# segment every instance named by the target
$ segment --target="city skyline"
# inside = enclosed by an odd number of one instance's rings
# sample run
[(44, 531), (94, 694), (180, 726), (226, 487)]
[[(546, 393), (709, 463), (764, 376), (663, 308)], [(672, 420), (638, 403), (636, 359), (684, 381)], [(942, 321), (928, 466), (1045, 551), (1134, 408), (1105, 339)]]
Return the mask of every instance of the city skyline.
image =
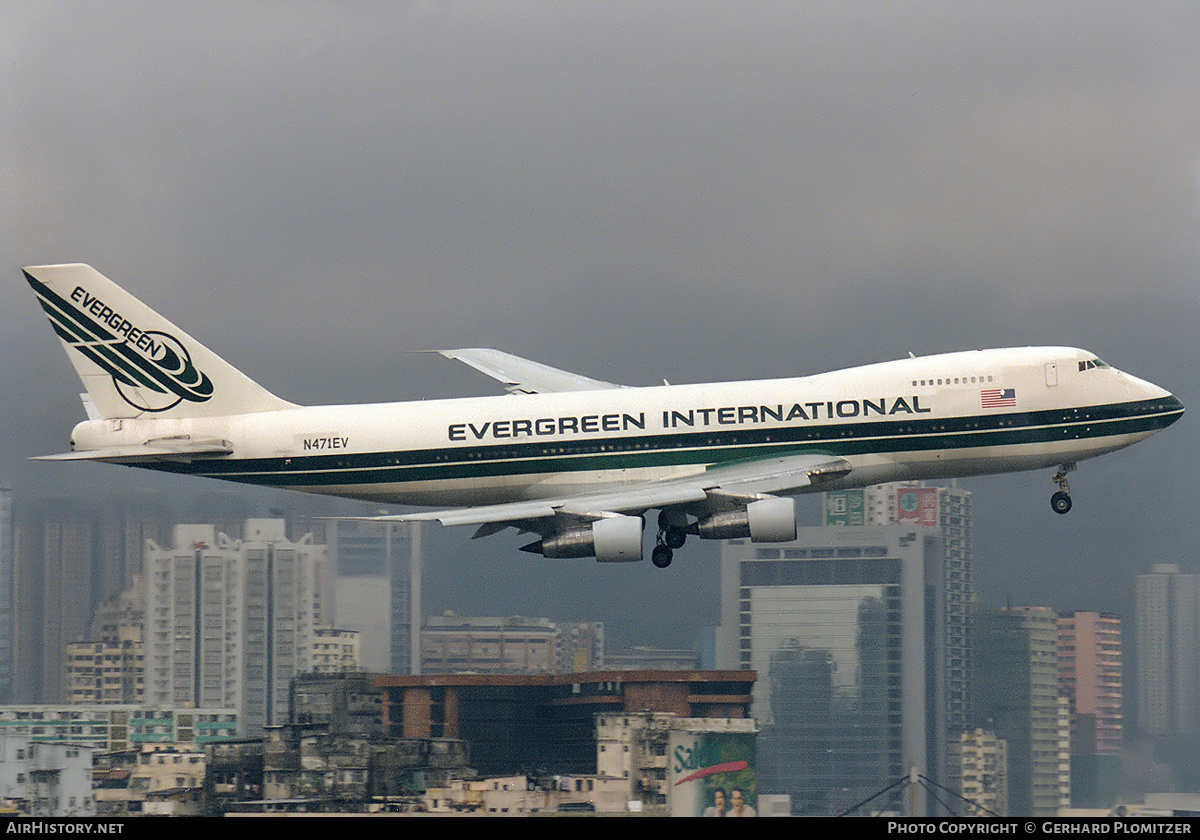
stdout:
[[(862, 624), (866, 617), (877, 614), (880, 620), (885, 613), (889, 616), (888, 621), (892, 621), (890, 607), (885, 611), (882, 606), (886, 600), (881, 592), (860, 590), (864, 584), (872, 583), (862, 576), (862, 570), (857, 568), (865, 561), (861, 558), (870, 555), (873, 559), (879, 550), (872, 541), (878, 540), (881, 533), (892, 533), (882, 529), (892, 528), (897, 532), (891, 536), (899, 538), (899, 545), (904, 546), (908, 540), (910, 544), (913, 536), (924, 536), (927, 547), (936, 543), (937, 547), (936, 552), (929, 556), (934, 558), (932, 567), (926, 569), (924, 573), (928, 579), (924, 585), (917, 587), (916, 592), (929, 586), (937, 590), (940, 615), (937, 625), (915, 618), (915, 627), (924, 625), (927, 636), (925, 643), (941, 651), (939, 655), (945, 657), (944, 662), (938, 666), (940, 675), (934, 680), (933, 684), (941, 687), (937, 699), (933, 701), (929, 698), (917, 703), (916, 708), (925, 708), (929, 714), (938, 718), (941, 722), (937, 724), (937, 728), (951, 735), (971, 726), (979, 726), (983, 720), (991, 715), (975, 716), (966, 706), (957, 711), (951, 693), (959, 682), (968, 686), (971, 678), (968, 672), (972, 670), (969, 664), (976, 657), (968, 650), (958, 650), (951, 642), (953, 635), (946, 632), (954, 625), (953, 616), (962, 609), (962, 605), (956, 605), (963, 598), (954, 594), (957, 590), (958, 582), (965, 576), (969, 581), (971, 569), (970, 557), (974, 550), (971, 534), (973, 530), (971, 511), (975, 500), (973, 495), (954, 488), (921, 487), (910, 483), (875, 486), (860, 492), (867, 499), (866, 504), (858, 503), (861, 508), (870, 512), (870, 517), (876, 524), (866, 522), (862, 528), (842, 525), (831, 527), (826, 523), (825, 527), (807, 527), (802, 530), (800, 542), (773, 548), (769, 546), (752, 546), (744, 541), (724, 544), (726, 553), (731, 551), (736, 555), (739, 551), (756, 558), (761, 562), (769, 558), (778, 558), (784, 561), (783, 565), (796, 565), (797, 559), (801, 560), (801, 565), (809, 565), (813, 567), (804, 572), (813, 582), (827, 581), (829, 576), (834, 570), (840, 576), (843, 572), (837, 570), (844, 566), (847, 581), (854, 581), (859, 590), (851, 586), (854, 597), (862, 596), (866, 591), (867, 599), (863, 604), (848, 610), (852, 616), (857, 611), (859, 626), (857, 633), (857, 641), (846, 642), (844, 638), (835, 645), (835, 649), (857, 649), (859, 658), (865, 657), (867, 651), (876, 652), (882, 642), (883, 636), (876, 637), (865, 631), (866, 624)], [(1090, 618), (1080, 611), (1070, 612), (1061, 607), (1048, 607), (1044, 605), (1028, 605), (1015, 608), (1016, 612), (1043, 615), (1042, 623), (1054, 631), (1041, 634), (1050, 636), (1059, 635), (1059, 643), (1060, 647), (1056, 661), (1058, 670), (1056, 689), (1062, 696), (1058, 703), (1061, 729), (1066, 733), (1065, 715), (1068, 708), (1073, 712), (1085, 715), (1089, 719), (1085, 724), (1086, 730), (1081, 731), (1081, 737), (1095, 737), (1104, 732), (1109, 732), (1101, 738), (1108, 742), (1108, 746), (1101, 746), (1093, 752), (1115, 751), (1149, 742), (1147, 736), (1162, 735), (1132, 724), (1135, 719), (1131, 714), (1137, 709), (1121, 703), (1119, 687), (1117, 690), (1116, 705), (1111, 707), (1107, 723), (1102, 723), (1099, 707), (1093, 708), (1096, 701), (1089, 699), (1085, 700), (1083, 694), (1077, 694), (1075, 687), (1082, 688), (1088, 680), (1093, 679), (1082, 665), (1090, 655), (1086, 653), (1091, 643), (1085, 644), (1078, 640), (1084, 637), (1074, 629), (1081, 627), (1080, 622), (1100, 618), (1099, 614), (1092, 613)], [(836, 598), (831, 596), (810, 596), (811, 604), (796, 614), (795, 610), (773, 610), (780, 615), (787, 614), (791, 618), (769, 631), (781, 640), (785, 641), (793, 635), (791, 644), (796, 645), (799, 637), (803, 635), (797, 628), (804, 627), (815, 628), (822, 627), (823, 638), (834, 638), (828, 622), (828, 614)], [(802, 647), (789, 648), (786, 644), (779, 650), (785, 652), (773, 654), (770, 667), (764, 661), (746, 661), (744, 649), (740, 666), (756, 669), (762, 682), (759, 688), (755, 690), (756, 697), (765, 692), (770, 693), (778, 680), (784, 678), (777, 674), (772, 673), (777, 664), (784, 670), (780, 673), (802, 672), (804, 668), (810, 670), (819, 664), (814, 660), (810, 662), (811, 656), (806, 659), (806, 649)], [(297, 538), (306, 525), (312, 522), (311, 514), (303, 514), (297, 515), (294, 511), (287, 515), (282, 511), (277, 511), (272, 514), (278, 518), (270, 520), (257, 519), (252, 517), (243, 523), (237, 523), (237, 528), (227, 528), (237, 533), (244, 533), (243, 540), (249, 540), (248, 544), (239, 541), (238, 545), (253, 545), (255, 539), (253, 535), (265, 529), (280, 539), (285, 539), (285, 534), (291, 534), (293, 538)], [(525, 619), (497, 616), (494, 610), (487, 615), (477, 617), (463, 616), (461, 620), (457, 617), (444, 617), (424, 624), (442, 628), (461, 629), (459, 625), (477, 627), (481, 632), (487, 627), (510, 627), (515, 630), (537, 627), (539, 632), (552, 630), (552, 625), (542, 618), (531, 617)], [(74, 512), (78, 515), (74, 518), (64, 517), (62, 513), (66, 507), (59, 499), (49, 506), (53, 516), (40, 515), (31, 515), (34, 522), (50, 522), (53, 526), (53, 533), (78, 530), (81, 524), (89, 520), (98, 524), (106, 518), (99, 514), (103, 509), (103, 500), (92, 499), (90, 513), (86, 504), (75, 505)], [(192, 550), (185, 547), (205, 546), (213, 542), (215, 531), (214, 526), (181, 525), (177, 524), (171, 529), (175, 536), (173, 542), (176, 547), (175, 553), (179, 554), (180, 546), (185, 546), (183, 553), (187, 555)], [(114, 522), (103, 526), (94, 528), (93, 547), (90, 551), (94, 556), (96, 564), (91, 577), (95, 582), (105, 577), (95, 572), (113, 565), (112, 559), (103, 556), (103, 546), (111, 542), (105, 535), (114, 532)], [(1111, 769), (1117, 765), (1110, 761), (1101, 768), (1102, 762), (1094, 758), (1088, 760), (1095, 764), (1096, 768), (1083, 767), (1080, 784), (1084, 784), (1084, 778), (1094, 778), (1097, 772), (1101, 771), (1099, 779), (1101, 786), (1100, 791), (1109, 790), (1111, 795), (1116, 778)], [(523, 672), (567, 673), (561, 666), (555, 667), (548, 661), (524, 661), (529, 658), (530, 650), (516, 651), (517, 659), (525, 663), (515, 670)], [(855, 664), (853, 655), (845, 662), (834, 663), (833, 669), (844, 679), (861, 671), (865, 673), (870, 670), (864, 661)], [(352, 555), (346, 555), (346, 561), (351, 572), (377, 571), (374, 567), (380, 562), (379, 558), (372, 558), (369, 565), (354, 559)], [(164, 523), (156, 521), (155, 517), (135, 514), (132, 521), (136, 522), (139, 528), (143, 528), (152, 533), (160, 529)], [(230, 500), (223, 506), (213, 505), (212, 500), (206, 500), (205, 508), (215, 513), (237, 509), (247, 509)], [(728, 634), (728, 627), (718, 632), (718, 660), (715, 664), (719, 667), (737, 667), (737, 663), (722, 662), (720, 652), (728, 641), (722, 641), (722, 634)], [(151, 540), (146, 553), (146, 563), (162, 553)], [(1039, 656), (1042, 664), (1053, 670), (1055, 657), (1043, 651)], [(904, 520), (904, 524), (877, 524), (878, 523), (896, 522), (897, 517), (908, 517), (909, 507), (918, 512), (917, 518)], [(764, 710), (757, 710), (754, 714), (762, 716), (765, 724), (781, 723)], [(1132, 700), (1135, 695), (1135, 690), (1142, 688), (1140, 680), (1132, 680), (1129, 693), (1124, 696)], [(720, 587), (714, 587), (714, 595), (717, 588), (721, 589), (723, 609), (728, 609), (728, 593), (724, 592), (725, 584), (724, 578)], [(1071, 751), (1083, 753), (1093, 753), (1081, 740)], [(965, 669), (963, 676), (965, 681), (956, 681), (951, 675), (957, 669)], [(914, 659), (910, 651), (896, 660), (911, 664)], [(149, 567), (140, 573), (133, 571), (134, 578), (141, 576), (149, 583)], [(763, 581), (772, 581), (772, 585), (778, 585), (783, 581), (776, 576), (768, 575)], [(255, 717), (248, 709), (242, 709), (240, 717), (250, 720)], [(69, 561), (78, 565), (78, 559), (71, 559), (71, 554), (63, 551), (63, 563)], [(1177, 569), (1179, 566), (1156, 566), (1152, 573), (1157, 574), (1164, 569)], [(1125, 731), (1132, 737), (1124, 739), (1123, 745), (1121, 735), (1123, 714), (1125, 722)], [(1186, 763), (1176, 770), (1184, 774), (1191, 772), (1190, 765)], [(1065, 647), (1062, 638), (1064, 627), (1071, 627)], [(1109, 677), (1100, 677), (1101, 684), (1110, 686), (1114, 684)], [(908, 505), (910, 495), (919, 496), (917, 505)], [(42, 619), (49, 624), (61, 620), (48, 615)], [(474, 673), (482, 666), (478, 663), (465, 666)], [(998, 612), (988, 611), (992, 615), (1013, 612), (1013, 607)], [(45, 660), (50, 651), (48, 645), (39, 655)], [(604, 615), (601, 613), (587, 618), (603, 621)], [(1146, 575), (1139, 575), (1138, 585), (1140, 591)], [(22, 503), (18, 498), (16, 506), (29, 508), (29, 502)], [(1016, 750), (1018, 756), (1029, 750), (1027, 746)], [(1104, 620), (1110, 622), (1118, 622), (1117, 617), (1107, 616)], [(1140, 631), (1135, 638), (1141, 643), (1145, 633)], [(845, 491), (840, 494), (829, 494), (830, 500), (851, 491)], [(509, 673), (511, 669), (501, 667), (497, 673)], [(966, 592), (968, 602), (972, 600), (969, 585)], [(1067, 736), (1063, 733), (1060, 739), (1063, 744), (1067, 744)], [(887, 595), (895, 600), (899, 589)], [(906, 714), (905, 733), (911, 722)], [(1020, 807), (1023, 800), (1018, 796), (1014, 800)], [(854, 507), (856, 502), (849, 502), (842, 507)], [(528, 646), (523, 642), (518, 642), (517, 647), (523, 648)], [(773, 753), (764, 750), (763, 756), (771, 757)], [(962, 718), (952, 723), (950, 718), (955, 716)], [(1121, 679), (1118, 673), (1115, 684), (1119, 686)], [(808, 545), (808, 548), (797, 549), (797, 545)], [(392, 670), (384, 672), (398, 674), (403, 672)], [(27, 703), (37, 698), (28, 698), (23, 701)], [(928, 504), (921, 503), (920, 498), (925, 498)], [(1119, 647), (1116, 656), (1118, 662), (1120, 657)], [(703, 647), (703, 643), (697, 638), (697, 644)], [(21, 533), (21, 526), (18, 522), (17, 531)], [(856, 633), (852, 632), (847, 638), (853, 638)], [(1014, 744), (1009, 743), (1010, 755)], [(1076, 658), (1076, 650), (1080, 651), (1080, 657)], [(162, 613), (157, 608), (151, 612)], [(1055, 625), (1054, 615), (1059, 616)], [(301, 543), (306, 542), (308, 538), (302, 538)], [(1019, 775), (1015, 779), (1019, 781), (1023, 776)], [(654, 642), (652, 638), (642, 640)], [(1076, 758), (1072, 757), (1072, 768)], [(938, 770), (938, 776), (945, 770)], [(1065, 755), (1066, 746), (1061, 750)], [(217, 538), (217, 542), (222, 542), (222, 538)], [(872, 628), (876, 626), (867, 621)], [(62, 616), (66, 616), (67, 612), (63, 611)], [(779, 658), (779, 662), (775, 663), (775, 658)], [(52, 701), (52, 697), (43, 698)], [(1076, 782), (1072, 781), (1072, 790)], [(852, 551), (848, 546), (855, 546)], [(743, 612), (748, 608), (743, 605)], [(920, 743), (923, 738), (916, 738)], [(167, 587), (173, 590), (178, 587)], [(84, 616), (85, 623), (89, 618)], [(926, 593), (925, 600), (930, 597)], [(779, 687), (780, 692), (786, 690)], [(931, 760), (935, 765), (939, 762)], [(725, 616), (726, 624), (729, 617)], [(904, 619), (909, 622), (914, 619)], [(554, 630), (556, 636), (559, 630)], [(513, 636), (515, 642), (518, 636)], [(778, 708), (775, 716), (778, 718)], [(804, 558), (809, 562), (803, 563)], [(323, 545), (320, 552), (324, 552)], [(917, 601), (924, 600), (917, 597)], [(1131, 618), (1130, 625), (1134, 624)], [(824, 668), (830, 664), (825, 663)], [(82, 553), (88, 554), (89, 550)], [(313, 586), (317, 586), (315, 580)]]
[[(706, 583), (702, 591), (691, 595), (701, 609), (684, 625), (669, 614), (670, 628), (665, 634), (657, 629), (666, 622), (642, 621), (628, 615), (628, 604), (595, 600), (587, 606), (572, 598), (561, 598), (549, 589), (529, 592), (523, 601), (494, 586), (464, 587), (450, 573), (460, 561), (454, 539), (445, 539), (453, 532), (425, 526), (424, 614), (434, 616), (448, 610), (460, 615), (507, 615), (546, 616), (561, 622), (604, 620), (613, 649), (632, 646), (693, 647), (705, 629), (720, 624), (719, 605), (707, 587), (718, 581), (720, 542), (716, 542), (717, 556), (710, 567), (703, 552), (697, 551), (696, 565), (701, 564)], [(167, 535), (175, 524), (216, 525), (217, 531), (238, 539), (243, 521), (253, 518), (283, 518), (289, 522), (289, 535), (296, 539), (310, 532), (323, 541), (324, 517), (349, 503), (294, 494), (295, 507), (278, 507), (278, 497), (256, 505), (253, 491), (217, 493), (207, 492), (176, 501), (155, 497), (159, 510), (133, 522), (153, 535), (159, 517)], [(31, 515), (35, 525), (43, 520), (38, 506), (45, 503), (51, 511), (74, 510), (89, 522), (96, 544), (89, 615), (77, 618), (81, 627), (91, 621), (90, 608), (121, 588), (101, 591), (100, 581), (116, 579), (109, 569), (123, 562), (111, 554), (105, 539), (120, 528), (121, 511), (140, 496), (114, 492), (108, 497), (73, 498), (69, 496), (25, 497), (13, 493), (12, 502), (18, 522)], [(1025, 601), (1028, 606), (1046, 606), (1064, 615), (1079, 610), (1113, 613), (1130, 622), (1134, 618), (1135, 580), (1164, 561), (1148, 557), (1139, 559), (1121, 580), (1108, 582), (1108, 597), (1099, 603), (1072, 596)], [(799, 527), (824, 525), (820, 495), (807, 499), (801, 497)], [(1005, 592), (976, 583), (975, 590), (981, 605), (994, 606), (1021, 602)], [(506, 567), (504, 545), (491, 557), (495, 570), (477, 569), (482, 578), (500, 577)], [(1200, 561), (1174, 558), (1184, 571), (1200, 574)], [(972, 497), (974, 506), (988, 507), (977, 492), (954, 490)], [(894, 493), (895, 485), (878, 485), (866, 489), (871, 492)], [(973, 549), (977, 555), (988, 551), (975, 536)], [(579, 568), (591, 561), (567, 561)], [(984, 527), (975, 513), (974, 530)], [(930, 482), (927, 486), (932, 490), (946, 485)], [(17, 604), (31, 593), (18, 593)], [(630, 568), (620, 563), (617, 572)]]

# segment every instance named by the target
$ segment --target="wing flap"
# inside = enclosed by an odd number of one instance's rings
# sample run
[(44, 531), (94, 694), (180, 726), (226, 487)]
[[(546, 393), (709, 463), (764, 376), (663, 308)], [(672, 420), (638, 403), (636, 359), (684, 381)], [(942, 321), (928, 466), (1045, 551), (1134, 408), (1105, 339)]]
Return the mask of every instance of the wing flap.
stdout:
[(482, 534), (496, 533), (503, 524), (519, 525), (553, 517), (567, 517), (583, 520), (597, 519), (614, 514), (642, 514), (647, 510), (683, 506), (711, 506), (715, 508), (728, 508), (765, 494), (802, 492), (812, 485), (849, 474), (851, 467), (847, 461), (825, 455), (797, 455), (719, 466), (697, 475), (563, 498), (364, 518), (374, 521), (437, 521), (446, 526), (478, 525)]
[(496, 523), (512, 523), (553, 517), (557, 513), (555, 506), (563, 501), (534, 501), (428, 511), (414, 513), (365, 517), (334, 517), (340, 520), (386, 522), (436, 521), (447, 527), (470, 525), (482, 525), (480, 537), (503, 529), (486, 527)]
[(765, 494), (799, 492), (810, 486), (845, 476), (851, 471), (851, 465), (843, 459), (832, 459), (827, 456), (786, 456), (780, 458), (747, 462), (714, 468), (705, 473), (705, 488), (710, 491), (720, 491), (750, 494)]

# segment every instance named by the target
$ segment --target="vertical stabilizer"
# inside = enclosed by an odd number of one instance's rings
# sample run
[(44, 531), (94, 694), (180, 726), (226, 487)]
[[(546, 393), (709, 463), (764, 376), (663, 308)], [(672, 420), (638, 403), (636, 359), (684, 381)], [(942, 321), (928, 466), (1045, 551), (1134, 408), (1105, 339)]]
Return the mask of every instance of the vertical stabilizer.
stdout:
[(87, 264), (26, 267), (24, 273), (80, 377), (95, 408), (104, 418), (153, 417), (175, 418), (226, 415), (283, 409), (294, 406), (270, 393)]

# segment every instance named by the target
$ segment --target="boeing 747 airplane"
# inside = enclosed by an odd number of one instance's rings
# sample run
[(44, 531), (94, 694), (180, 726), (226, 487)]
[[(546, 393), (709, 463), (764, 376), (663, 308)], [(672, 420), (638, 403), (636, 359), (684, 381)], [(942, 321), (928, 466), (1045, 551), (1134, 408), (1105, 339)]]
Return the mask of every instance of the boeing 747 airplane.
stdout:
[(88, 265), (26, 267), (24, 272), (84, 384), (87, 420), (73, 427), (69, 451), (46, 460), (92, 460), (372, 501), (448, 508), (382, 518), (477, 526), (476, 538), (512, 527), (540, 537), (522, 549), (552, 558), (590, 557), (609, 562), (642, 560), (645, 514), (657, 510), (653, 564), (665, 568), (688, 537), (781, 542), (796, 538), (794, 494), (903, 480), (944, 478), (1056, 467), (1051, 508), (1061, 515), (1072, 508), (1066, 476), (1078, 461), (1126, 447), (1176, 422), (1185, 409), (1172, 393), (1109, 366), (1088, 351), (1063, 347), (992, 349), (908, 358), (798, 378), (657, 387), (621, 387), (483, 348), (439, 351), (501, 381), (511, 395), (385, 404), (302, 407), (277, 398)]

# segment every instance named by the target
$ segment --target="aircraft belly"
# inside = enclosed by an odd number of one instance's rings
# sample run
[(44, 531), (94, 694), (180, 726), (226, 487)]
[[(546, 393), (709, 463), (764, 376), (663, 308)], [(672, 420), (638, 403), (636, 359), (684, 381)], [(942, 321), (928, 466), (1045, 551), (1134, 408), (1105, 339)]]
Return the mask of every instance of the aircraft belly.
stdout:
[(1055, 467), (1063, 463), (1077, 462), (1123, 448), (1147, 437), (1149, 433), (1136, 433), (1102, 437), (998, 446), (976, 447), (948, 450), (915, 451), (901, 454), (899, 469), (903, 479), (933, 479), (1029, 470)]

